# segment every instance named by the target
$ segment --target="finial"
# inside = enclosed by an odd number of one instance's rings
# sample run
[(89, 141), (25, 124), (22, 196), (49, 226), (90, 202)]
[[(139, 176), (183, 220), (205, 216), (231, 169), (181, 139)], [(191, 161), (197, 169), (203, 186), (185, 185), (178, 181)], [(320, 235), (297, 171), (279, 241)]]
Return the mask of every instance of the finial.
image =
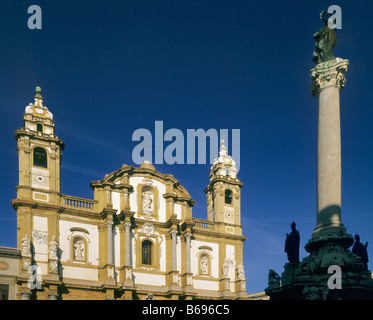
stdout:
[(35, 97), (36, 99), (43, 100), (42, 96), (41, 95), (42, 90), (40, 86), (39, 85), (39, 79), (37, 79), (37, 84), (38, 84), (35, 89), (36, 94)]

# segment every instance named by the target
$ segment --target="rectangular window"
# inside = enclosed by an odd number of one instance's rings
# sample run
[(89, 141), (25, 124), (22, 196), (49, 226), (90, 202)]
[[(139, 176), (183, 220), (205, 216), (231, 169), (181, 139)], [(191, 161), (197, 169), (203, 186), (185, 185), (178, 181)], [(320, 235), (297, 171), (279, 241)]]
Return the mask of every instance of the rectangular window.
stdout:
[(0, 285), (0, 300), (8, 300), (9, 290), (9, 285), (1, 284)]

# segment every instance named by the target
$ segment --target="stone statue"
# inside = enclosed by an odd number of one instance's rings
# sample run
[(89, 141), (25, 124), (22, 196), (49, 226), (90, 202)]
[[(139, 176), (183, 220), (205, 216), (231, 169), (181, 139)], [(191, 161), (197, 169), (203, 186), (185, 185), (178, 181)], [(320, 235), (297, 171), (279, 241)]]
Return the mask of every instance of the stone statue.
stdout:
[(240, 280), (245, 280), (244, 270), (244, 266), (241, 264), (237, 266), (237, 278)]
[(337, 43), (337, 39), (335, 29), (329, 27), (327, 18), (325, 21), (324, 16), (329, 16), (330, 18), (331, 14), (323, 11), (320, 15), (320, 17), (324, 24), (320, 31), (314, 34), (315, 46), (316, 48), (313, 54), (313, 61), (317, 64), (330, 60), (335, 58), (332, 51), (334, 47), (335, 47)]
[(27, 257), (31, 256), (31, 242), (26, 234), (25, 237), (21, 240), (22, 242), (22, 248), (21, 255), (23, 256), (27, 256)]
[(298, 263), (299, 261), (299, 253), (300, 235), (298, 230), (296, 230), (296, 225), (294, 221), (293, 221), (291, 225), (292, 230), (290, 234), (286, 234), (285, 247), (285, 251), (287, 254), (288, 259), (290, 263)]
[(142, 198), (143, 210), (147, 210), (152, 211), (153, 207), (153, 195), (151, 191), (149, 190), (147, 190), (142, 193)]
[(52, 240), (49, 245), (50, 259), (53, 259), (58, 260), (58, 255), (59, 245), (57, 241), (55, 239), (55, 235), (54, 237), (53, 235)]
[(229, 267), (230, 269), (230, 264), (228, 260), (226, 259), (225, 258), (222, 269), (222, 273), (223, 277), (228, 277)]
[(279, 287), (280, 285), (281, 278), (278, 273), (271, 269), (270, 269), (268, 273), (268, 287), (271, 288), (275, 287)]
[(364, 267), (364, 271), (367, 271), (368, 269), (367, 265), (368, 261), (368, 256), (367, 249), (368, 243), (367, 241), (365, 245), (360, 242), (360, 237), (357, 233), (355, 236), (355, 242), (353, 246), (352, 251), (353, 253), (358, 255), (361, 259), (363, 263)]
[(84, 260), (84, 241), (81, 239), (79, 238), (75, 240), (74, 243), (73, 248), (74, 246), (74, 258), (77, 260)]
[(202, 256), (201, 258), (200, 267), (201, 274), (208, 274), (208, 258), (206, 256)]

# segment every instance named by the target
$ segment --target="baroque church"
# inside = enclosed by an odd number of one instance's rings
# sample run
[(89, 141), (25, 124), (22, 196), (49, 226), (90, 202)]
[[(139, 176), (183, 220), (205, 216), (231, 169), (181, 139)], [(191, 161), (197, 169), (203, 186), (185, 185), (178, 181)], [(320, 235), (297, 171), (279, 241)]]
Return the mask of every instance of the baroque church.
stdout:
[(71, 195), (62, 194), (60, 188), (60, 171), (64, 142), (56, 135), (53, 115), (44, 104), (40, 87), (36, 87), (34, 102), (26, 106), (23, 117), (24, 127), (15, 131), (19, 161), (19, 182), (16, 188), (17, 196), (11, 203), (17, 214), (17, 248), (0, 248), (0, 260), (9, 266), (0, 270), (0, 286), (8, 286), (8, 299), (49, 299), (53, 300), (88, 299), (162, 300), (167, 299), (248, 299), (243, 263), (243, 245), (246, 238), (243, 234), (241, 223), (240, 190), (243, 184), (237, 176), (235, 162), (229, 155), (222, 139), (218, 157), (211, 166), (208, 185), (205, 190), (207, 201), (207, 220), (193, 218), (193, 207), (195, 203), (186, 189), (171, 175), (158, 172), (150, 162), (144, 161), (139, 167), (124, 165), (116, 171), (106, 175), (102, 180), (90, 182), (90, 186), (93, 190), (93, 200)]

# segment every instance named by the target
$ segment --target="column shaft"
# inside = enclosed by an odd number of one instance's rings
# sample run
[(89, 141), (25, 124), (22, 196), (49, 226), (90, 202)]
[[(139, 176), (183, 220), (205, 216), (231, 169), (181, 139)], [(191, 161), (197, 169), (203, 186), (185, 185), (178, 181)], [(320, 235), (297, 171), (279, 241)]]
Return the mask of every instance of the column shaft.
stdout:
[(186, 240), (186, 273), (191, 273), (191, 255), (190, 257), (191, 251), (190, 249), (191, 245), (191, 235), (192, 234), (189, 233), (185, 234)]
[(339, 87), (335, 86), (328, 86), (319, 92), (319, 107), (318, 130), (318, 144), (317, 167), (317, 227), (324, 225), (341, 226), (341, 150), (340, 127)]
[(111, 221), (107, 221), (107, 264), (113, 264), (113, 226), (113, 222)]
[(172, 232), (171, 230), (172, 244), (172, 271), (177, 271), (177, 253), (176, 249), (177, 245), (177, 230), (173, 230)]
[(341, 147), (340, 124), (340, 103), (339, 94), (345, 83), (345, 79), (344, 75), (347, 70), (348, 60), (344, 60), (339, 58), (334, 59), (318, 64), (310, 73), (312, 83), (311, 90), (312, 95), (318, 96), (318, 133), (317, 156), (317, 224), (315, 230), (316, 231), (330, 227), (339, 227), (343, 226), (341, 220)]
[(131, 265), (130, 256), (130, 235), (131, 231), (130, 229), (131, 225), (130, 223), (126, 223), (124, 224), (125, 230), (125, 266), (129, 266)]

